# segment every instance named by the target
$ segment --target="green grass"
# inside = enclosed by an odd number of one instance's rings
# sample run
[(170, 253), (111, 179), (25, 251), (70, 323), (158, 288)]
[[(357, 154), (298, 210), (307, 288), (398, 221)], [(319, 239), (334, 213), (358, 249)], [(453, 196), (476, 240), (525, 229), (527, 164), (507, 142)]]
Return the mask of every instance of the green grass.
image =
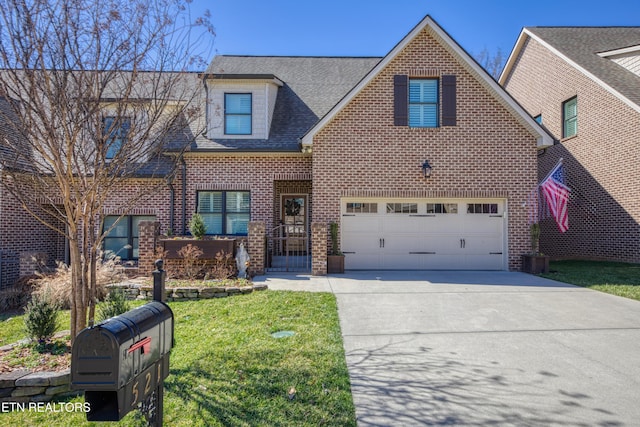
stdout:
[(550, 264), (550, 273), (541, 276), (559, 281), (577, 285), (604, 292), (632, 299), (640, 300), (640, 264), (633, 264), (613, 262), (595, 261), (565, 260), (567, 261), (552, 261)]
[[(328, 294), (265, 291), (229, 298), (169, 303), (175, 315), (175, 334), (176, 346), (171, 353), (171, 372), (165, 383), (164, 424), (174, 426), (355, 426), (355, 415), (339, 326), (335, 296)], [(0, 425), (25, 426), (80, 426), (105, 424), (86, 422), (83, 413), (13, 412), (0, 415)], [(130, 413), (117, 425), (140, 426), (146, 424), (137, 413)], [(295, 336), (277, 339), (270, 334), (281, 330), (295, 331)], [(77, 397), (68, 401), (83, 402), (83, 397)], [(290, 399), (290, 390), (295, 388), (295, 395)]]

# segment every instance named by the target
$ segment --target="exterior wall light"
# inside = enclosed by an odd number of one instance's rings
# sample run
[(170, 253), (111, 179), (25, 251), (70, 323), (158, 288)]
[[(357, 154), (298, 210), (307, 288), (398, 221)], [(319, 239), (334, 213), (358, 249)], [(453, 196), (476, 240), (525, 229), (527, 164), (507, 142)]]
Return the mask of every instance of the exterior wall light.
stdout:
[(422, 169), (424, 177), (425, 178), (430, 178), (432, 171), (432, 166), (430, 165), (428, 160), (424, 160), (426, 161), (422, 164)]

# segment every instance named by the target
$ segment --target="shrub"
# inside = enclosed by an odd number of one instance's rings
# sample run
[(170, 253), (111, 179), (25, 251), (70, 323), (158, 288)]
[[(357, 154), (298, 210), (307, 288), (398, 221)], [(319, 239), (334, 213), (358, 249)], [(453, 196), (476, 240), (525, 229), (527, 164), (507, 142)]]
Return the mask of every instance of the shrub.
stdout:
[(194, 238), (198, 239), (202, 239), (202, 238), (206, 233), (206, 226), (203, 219), (201, 215), (197, 213), (195, 213), (189, 222), (189, 229)]
[(195, 278), (201, 272), (203, 263), (198, 261), (199, 257), (203, 255), (203, 251), (197, 246), (191, 244), (187, 244), (178, 251), (178, 255), (183, 259), (183, 265), (184, 273), (187, 278), (191, 280)]
[(231, 253), (227, 253), (223, 251), (216, 252), (216, 255), (213, 264), (209, 272), (208, 277), (213, 279), (222, 280), (227, 279), (233, 277), (237, 274), (237, 269), (233, 257)]
[(98, 307), (99, 315), (99, 321), (103, 321), (107, 319), (124, 313), (130, 310), (130, 304), (127, 299), (125, 291), (121, 288), (112, 288), (105, 299), (103, 304)]
[[(68, 309), (71, 305), (71, 269), (64, 263), (58, 261), (57, 268), (53, 272), (48, 274), (38, 273), (36, 278), (32, 282), (35, 286), (34, 294), (41, 297), (45, 295), (61, 309)], [(122, 281), (125, 277), (124, 270), (120, 264), (120, 257), (111, 257), (108, 259), (103, 259), (100, 253), (96, 275), (96, 297), (100, 300), (104, 298), (106, 294), (106, 285)]]
[(41, 343), (43, 343), (52, 337), (56, 330), (57, 326), (57, 320), (58, 308), (55, 303), (51, 302), (49, 298), (36, 295), (35, 294), (27, 305), (24, 318), (25, 328), (29, 337)]
[(30, 282), (38, 276), (32, 275), (34, 276), (25, 276), (17, 281), (13, 286), (0, 290), (0, 313), (25, 307), (30, 300), (33, 287)]

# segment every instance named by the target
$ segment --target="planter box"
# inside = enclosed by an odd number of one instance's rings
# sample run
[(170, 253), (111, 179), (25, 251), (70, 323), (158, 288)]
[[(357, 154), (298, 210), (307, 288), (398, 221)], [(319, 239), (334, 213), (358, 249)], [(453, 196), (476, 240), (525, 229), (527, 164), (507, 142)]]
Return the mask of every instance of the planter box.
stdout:
[(547, 273), (549, 272), (549, 257), (542, 255), (522, 255), (522, 271), (526, 273), (534, 274)]
[(344, 273), (344, 255), (327, 255), (327, 273), (331, 274), (340, 273)]
[(161, 240), (160, 242), (165, 252), (166, 250), (168, 259), (179, 259), (178, 251), (186, 245), (191, 244), (200, 248), (204, 252), (200, 259), (214, 259), (217, 253), (223, 251), (226, 253), (230, 253), (235, 256), (235, 239), (214, 239), (210, 240), (204, 239), (200, 240), (194, 239), (172, 239), (170, 240)]

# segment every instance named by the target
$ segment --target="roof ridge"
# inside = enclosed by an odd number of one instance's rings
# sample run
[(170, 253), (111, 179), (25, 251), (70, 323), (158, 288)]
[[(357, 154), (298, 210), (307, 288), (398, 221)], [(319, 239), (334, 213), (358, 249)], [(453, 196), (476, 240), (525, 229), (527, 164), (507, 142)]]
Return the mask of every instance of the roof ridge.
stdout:
[(310, 56), (302, 55), (254, 55), (238, 54), (240, 55), (232, 54), (220, 54), (213, 57), (227, 57), (250, 58), (290, 58), (313, 59), (311, 58), (326, 59), (379, 59), (384, 56), (347, 56), (337, 55), (333, 56), (329, 55), (325, 56), (321, 55), (308, 55)]
[(575, 26), (527, 26), (523, 28), (530, 28), (528, 29), (534, 28), (557, 29), (605, 29), (609, 28), (616, 29), (640, 29), (640, 26), (624, 25), (616, 25), (594, 26), (589, 26), (587, 25), (583, 26), (577, 25)]

